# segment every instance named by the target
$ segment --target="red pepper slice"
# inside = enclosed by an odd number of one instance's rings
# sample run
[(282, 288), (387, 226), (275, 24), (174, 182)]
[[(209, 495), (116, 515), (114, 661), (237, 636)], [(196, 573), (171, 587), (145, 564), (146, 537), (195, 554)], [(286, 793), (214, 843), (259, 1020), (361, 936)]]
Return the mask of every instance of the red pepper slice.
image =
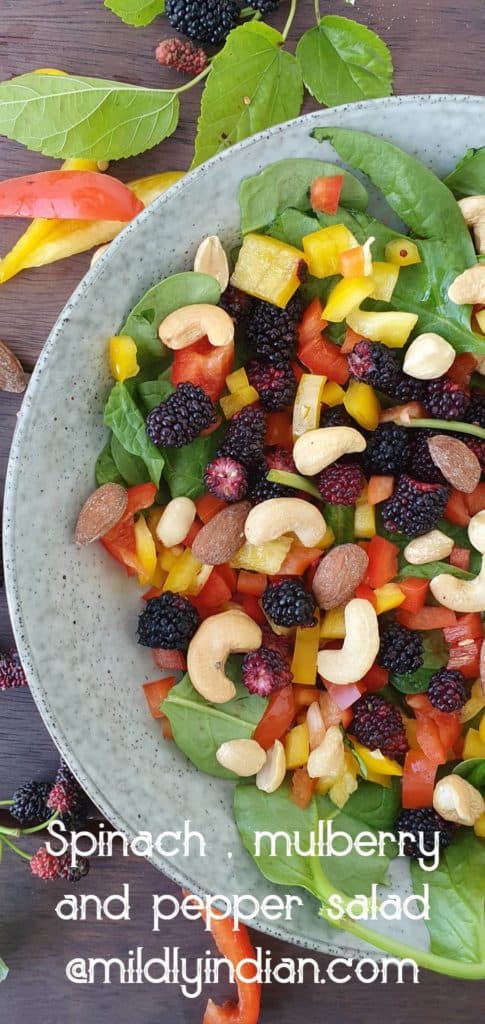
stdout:
[(416, 809), (432, 806), (434, 785), (438, 765), (432, 763), (421, 751), (411, 750), (406, 754), (402, 787), (402, 804), (404, 809)]
[(276, 692), (271, 696), (265, 711), (255, 731), (253, 737), (265, 750), (269, 750), (275, 741), (283, 736), (290, 726), (295, 716), (295, 705), (293, 689), (291, 684)]
[(311, 185), (310, 196), (310, 203), (313, 210), (330, 214), (334, 214), (337, 212), (344, 179), (344, 175), (336, 175), (332, 176), (322, 176), (315, 178)]
[(125, 512), (121, 520), (106, 534), (100, 539), (101, 543), (110, 554), (125, 567), (129, 576), (138, 573), (143, 574), (143, 569), (136, 555), (136, 545), (134, 527), (134, 517), (136, 513), (151, 506), (154, 502), (157, 489), (151, 482), (130, 487), (127, 492), (128, 500)]
[[(261, 981), (254, 980), (255, 964), (245, 964), (235, 976), (238, 994), (238, 1003), (229, 1002), (220, 1007), (209, 998), (203, 1020), (203, 1024), (258, 1024), (261, 1001)], [(247, 928), (240, 923), (237, 931), (231, 918), (219, 917), (212, 911), (210, 928), (218, 950), (223, 957), (228, 960), (236, 971), (241, 961), (256, 959), (256, 952), (251, 942)], [(202, 917), (206, 920), (206, 915), (200, 911)], [(186, 898), (188, 893), (184, 891)]]
[(91, 171), (47, 171), (0, 181), (0, 216), (32, 218), (129, 221), (144, 209), (144, 205), (127, 186), (115, 178), (105, 174)]

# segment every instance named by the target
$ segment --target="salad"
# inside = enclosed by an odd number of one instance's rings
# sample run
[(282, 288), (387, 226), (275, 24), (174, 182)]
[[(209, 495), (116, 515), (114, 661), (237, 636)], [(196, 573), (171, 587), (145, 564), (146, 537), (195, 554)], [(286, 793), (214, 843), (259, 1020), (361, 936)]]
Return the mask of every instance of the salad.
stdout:
[[(150, 650), (161, 677), (143, 685), (146, 701), (163, 732), (201, 771), (234, 781), (234, 814), (242, 841), (266, 879), (304, 888), (318, 901), (322, 919), (396, 956), (412, 956), (420, 965), (459, 977), (485, 978), (485, 666), (482, 651), (485, 602), (485, 383), (485, 265), (483, 152), (470, 151), (444, 183), (411, 156), (366, 132), (321, 127), (314, 138), (330, 141), (349, 171), (321, 160), (295, 159), (276, 162), (240, 185), (241, 244), (228, 255), (216, 235), (200, 242), (193, 269), (157, 283), (137, 304), (108, 348), (114, 382), (103, 415), (111, 436), (96, 463), (96, 489), (82, 508), (76, 529), (77, 543), (99, 542), (143, 590), (136, 640)], [(386, 881), (391, 858), (408, 856), (415, 894), (430, 886), (429, 951), (415, 950), (344, 914), (336, 923), (329, 909), (336, 892), (344, 903)], [(305, 856), (295, 850), (272, 857), (254, 851), (255, 830), (282, 829), (300, 835), (300, 849), (307, 849), (319, 822), (331, 822), (344, 833), (391, 831), (397, 839), (372, 859)], [(378, 188), (403, 226), (391, 227), (370, 214), (363, 174)]]

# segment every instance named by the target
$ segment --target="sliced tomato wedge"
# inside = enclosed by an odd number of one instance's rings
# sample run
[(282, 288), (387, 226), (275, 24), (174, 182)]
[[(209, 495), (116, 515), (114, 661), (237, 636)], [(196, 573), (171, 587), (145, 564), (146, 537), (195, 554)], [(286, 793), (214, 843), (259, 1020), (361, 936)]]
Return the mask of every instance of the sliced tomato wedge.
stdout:
[(129, 221), (144, 209), (144, 205), (126, 185), (110, 175), (93, 171), (47, 171), (0, 181), (0, 217), (11, 217), (59, 219)]
[(269, 750), (276, 739), (280, 739), (288, 730), (295, 716), (295, 705), (293, 693), (293, 687), (289, 685), (272, 694), (265, 711), (254, 733), (253, 737), (265, 750)]
[(232, 371), (234, 364), (234, 342), (218, 347), (212, 346), (206, 337), (185, 348), (175, 351), (173, 361), (171, 378), (174, 385), (189, 381), (193, 384), (202, 388), (215, 403), (220, 398), (225, 388), (225, 379)]

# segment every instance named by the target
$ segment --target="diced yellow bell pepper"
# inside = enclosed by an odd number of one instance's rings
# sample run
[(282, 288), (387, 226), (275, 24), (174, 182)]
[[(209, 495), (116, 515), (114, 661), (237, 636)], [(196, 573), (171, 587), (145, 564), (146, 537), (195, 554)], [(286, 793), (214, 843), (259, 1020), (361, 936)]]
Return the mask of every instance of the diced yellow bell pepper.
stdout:
[(399, 776), (403, 776), (403, 769), (400, 764), (396, 761), (384, 756), (379, 750), (370, 750), (361, 744), (352, 736), (351, 738), (353, 747), (365, 765), (367, 769), (378, 775)]
[(231, 280), (232, 285), (259, 299), (266, 301), (284, 309), (300, 285), (302, 264), (306, 267), (305, 254), (296, 248), (271, 237), (255, 233), (250, 233), (245, 236)]
[(478, 324), (480, 330), (482, 334), (485, 334), (485, 310), (479, 310), (475, 315), (476, 320)]
[(321, 625), (320, 634), (321, 639), (327, 640), (344, 639), (346, 634), (344, 614), (344, 606), (339, 606), (326, 612)]
[(474, 831), (477, 837), (481, 838), (485, 838), (485, 811), (480, 817), (474, 824)]
[(481, 681), (478, 679), (473, 684), (471, 690), (469, 699), (460, 711), (460, 722), (465, 723), (471, 720), (485, 708), (485, 696), (482, 689)]
[(162, 505), (156, 505), (147, 510), (145, 515), (147, 523), (153, 537), (157, 551), (160, 554), (163, 550), (163, 546), (157, 536), (156, 530), (164, 509)]
[(320, 623), (318, 614), (317, 622), (314, 626), (305, 628), (301, 627), (297, 628), (293, 655), (291, 667), (294, 682), (299, 684), (308, 685), (312, 685), (316, 684), (317, 674), (317, 660), (320, 638)]
[(241, 569), (273, 575), (277, 574), (289, 551), (293, 541), (290, 536), (283, 536), (275, 540), (270, 541), (258, 546), (252, 545), (246, 542), (233, 557), (230, 563), (233, 568)]
[[(24, 269), (42, 266), (89, 250), (112, 241), (126, 226), (125, 222), (111, 221), (63, 220), (35, 218), (7, 255), (0, 262), (0, 283), (5, 282)], [(183, 176), (183, 172), (165, 172), (129, 182), (128, 185), (139, 199), (147, 206)], [(98, 163), (94, 161), (66, 161), (63, 165), (63, 169), (99, 170)], [(89, 166), (73, 166), (81, 163)]]
[(160, 565), (165, 571), (169, 573), (184, 550), (183, 546), (179, 545), (171, 548), (163, 549), (159, 556), (159, 561)]
[(116, 381), (123, 382), (127, 379), (134, 377), (138, 374), (140, 367), (137, 361), (137, 348), (133, 339), (128, 335), (117, 335), (111, 337), (109, 344), (109, 357), (111, 374)]
[(480, 721), (479, 728), (479, 734), (481, 741), (485, 743), (485, 714), (483, 714)]
[(374, 285), (371, 277), (343, 279), (337, 283), (330, 293), (322, 313), (322, 319), (337, 323), (343, 322), (364, 300), (372, 294)]
[(374, 594), (376, 599), (376, 608), (377, 616), (400, 606), (405, 601), (406, 596), (402, 591), (397, 584), (390, 582), (374, 590)]
[(229, 392), (233, 394), (250, 386), (246, 371), (242, 366), (240, 369), (234, 371), (227, 376), (225, 380), (226, 386)]
[(151, 579), (154, 574), (157, 567), (157, 554), (154, 541), (148, 525), (142, 514), (136, 521), (134, 526), (136, 550), (137, 557), (144, 570), (143, 576), (139, 574), (139, 581), (141, 585), (146, 585)]
[(391, 788), (392, 784), (391, 776), (384, 775), (380, 775), (367, 768), (366, 781), (382, 786), (386, 788)]
[(375, 507), (367, 503), (356, 505), (354, 515), (354, 531), (356, 539), (369, 539), (375, 536), (377, 531), (376, 522)]
[(466, 734), (463, 752), (464, 759), (473, 758), (485, 758), (485, 743), (481, 740), (478, 729), (469, 728)]
[(355, 759), (349, 750), (346, 750), (344, 755), (345, 759), (345, 770), (333, 784), (329, 790), (328, 794), (333, 803), (341, 809), (344, 807), (352, 793), (356, 791), (358, 787), (357, 774), (358, 776), (358, 765)]
[(293, 434), (294, 440), (306, 432), (319, 426), (323, 391), (327, 377), (320, 375), (303, 373), (299, 382), (293, 410)]
[(259, 395), (256, 389), (249, 384), (246, 388), (242, 388), (230, 395), (224, 396), (220, 399), (220, 404), (226, 419), (230, 419), (239, 411), (249, 405), (253, 404), (259, 400)]
[(373, 299), (388, 302), (391, 300), (399, 275), (399, 266), (390, 262), (382, 262), (378, 261), (373, 263), (372, 268), (371, 278), (374, 284), (374, 287), (372, 295)]
[(292, 728), (287, 734), (284, 741), (285, 749), (286, 766), (288, 770), (303, 767), (307, 763), (310, 751), (308, 727), (305, 720), (305, 722)]
[(155, 587), (162, 590), (167, 576), (167, 572), (162, 567), (159, 558), (157, 560), (157, 566), (154, 573), (150, 579), (150, 584)]
[(330, 548), (334, 544), (335, 540), (335, 535), (331, 527), (327, 524), (324, 536), (319, 543), (314, 546), (324, 550)]
[(322, 404), (331, 407), (335, 407), (343, 402), (345, 393), (342, 387), (334, 381), (327, 381), (324, 387), (322, 395)]
[(380, 405), (376, 395), (372, 387), (365, 383), (355, 380), (351, 380), (346, 390), (343, 403), (347, 411), (364, 429), (371, 430), (375, 430), (379, 422), (380, 411)]
[(384, 312), (364, 311), (357, 308), (347, 314), (347, 324), (354, 332), (362, 335), (370, 340), (380, 342), (390, 348), (400, 348), (405, 345), (418, 320), (418, 316), (407, 312), (392, 311)]
[(323, 796), (327, 795), (333, 784), (331, 780), (328, 780), (324, 778), (320, 778), (315, 781), (314, 792), (319, 795)]
[(385, 247), (385, 256), (386, 260), (399, 266), (404, 267), (420, 263), (422, 262), (418, 247), (414, 242), (409, 239), (404, 237), (390, 241)]
[(358, 245), (356, 239), (345, 225), (337, 224), (311, 233), (302, 239), (303, 250), (308, 261), (308, 268), (311, 275), (320, 279), (339, 273), (339, 254)]
[(419, 750), (420, 746), (417, 740), (417, 720), (404, 717), (404, 721), (406, 736), (410, 749)]
[(181, 593), (191, 595), (196, 595), (207, 581), (213, 568), (212, 566), (206, 566), (199, 562), (193, 555), (190, 549), (186, 547), (173, 565), (168, 574), (163, 587), (164, 591), (170, 591), (176, 593)]

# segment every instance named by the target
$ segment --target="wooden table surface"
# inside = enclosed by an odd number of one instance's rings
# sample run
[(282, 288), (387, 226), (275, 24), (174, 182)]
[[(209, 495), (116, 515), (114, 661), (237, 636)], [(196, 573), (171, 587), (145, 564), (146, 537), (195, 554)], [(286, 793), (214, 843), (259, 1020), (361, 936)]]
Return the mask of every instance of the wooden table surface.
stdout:
[[(94, 861), (91, 874), (76, 890), (105, 896), (118, 891), (125, 880), (131, 883), (134, 911), (130, 924), (85, 922), (61, 923), (53, 911), (64, 890), (62, 884), (34, 882), (25, 863), (6, 853), (0, 875), (0, 953), (8, 962), (12, 973), (0, 989), (0, 1019), (7, 1024), (89, 1024), (129, 1024), (136, 1019), (148, 1024), (198, 1024), (208, 992), (196, 1000), (186, 1000), (175, 986), (74, 986), (65, 979), (64, 964), (71, 956), (121, 956), (138, 944), (154, 956), (162, 945), (178, 946), (188, 958), (203, 954), (208, 944), (202, 926), (180, 919), (168, 925), (163, 936), (151, 936), (148, 926), (151, 893), (176, 892), (176, 888), (146, 862), (135, 860)], [(0, 0), (0, 80), (39, 67), (61, 67), (73, 72), (153, 86), (163, 86), (173, 79), (154, 62), (154, 48), (168, 28), (162, 19), (138, 31), (123, 24), (97, 0)], [(391, 48), (396, 69), (396, 93), (444, 92), (481, 93), (485, 23), (485, 0), (356, 0), (355, 6), (321, 0), (322, 11), (353, 16), (381, 34)], [(324, 1020), (347, 1024), (370, 1024), (378, 1017), (396, 1024), (458, 1020), (463, 1024), (473, 1024), (483, 1016), (484, 985), (465, 983), (421, 972), (419, 986), (367, 986), (354, 981), (342, 986), (327, 984), (325, 988), (274, 986), (265, 990), (261, 1024), (291, 1024), (298, 1016), (313, 1024)], [(60, 310), (89, 264), (89, 256), (85, 255), (42, 269), (25, 273), (0, 288), (0, 338), (10, 345), (30, 371)], [(28, 691), (0, 692), (0, 799), (7, 798), (18, 784), (29, 778), (50, 779), (57, 763), (57, 754)], [(183, 97), (181, 121), (175, 136), (145, 155), (122, 163), (116, 170), (125, 180), (160, 170), (185, 169), (190, 163), (199, 95), (196, 89)], [(0, 179), (50, 167), (50, 161), (2, 138), (0, 142)], [(0, 475), (3, 482), (19, 399), (1, 394), (0, 399)], [(313, 0), (300, 0), (290, 43), (313, 22)], [(4, 591), (0, 593), (0, 647), (6, 648), (12, 640)], [(7, 251), (20, 229), (11, 221), (1, 226), (0, 252)], [(264, 937), (262, 944), (276, 955), (298, 955), (296, 948)], [(284, 3), (272, 23), (281, 25), (288, 5)]]

